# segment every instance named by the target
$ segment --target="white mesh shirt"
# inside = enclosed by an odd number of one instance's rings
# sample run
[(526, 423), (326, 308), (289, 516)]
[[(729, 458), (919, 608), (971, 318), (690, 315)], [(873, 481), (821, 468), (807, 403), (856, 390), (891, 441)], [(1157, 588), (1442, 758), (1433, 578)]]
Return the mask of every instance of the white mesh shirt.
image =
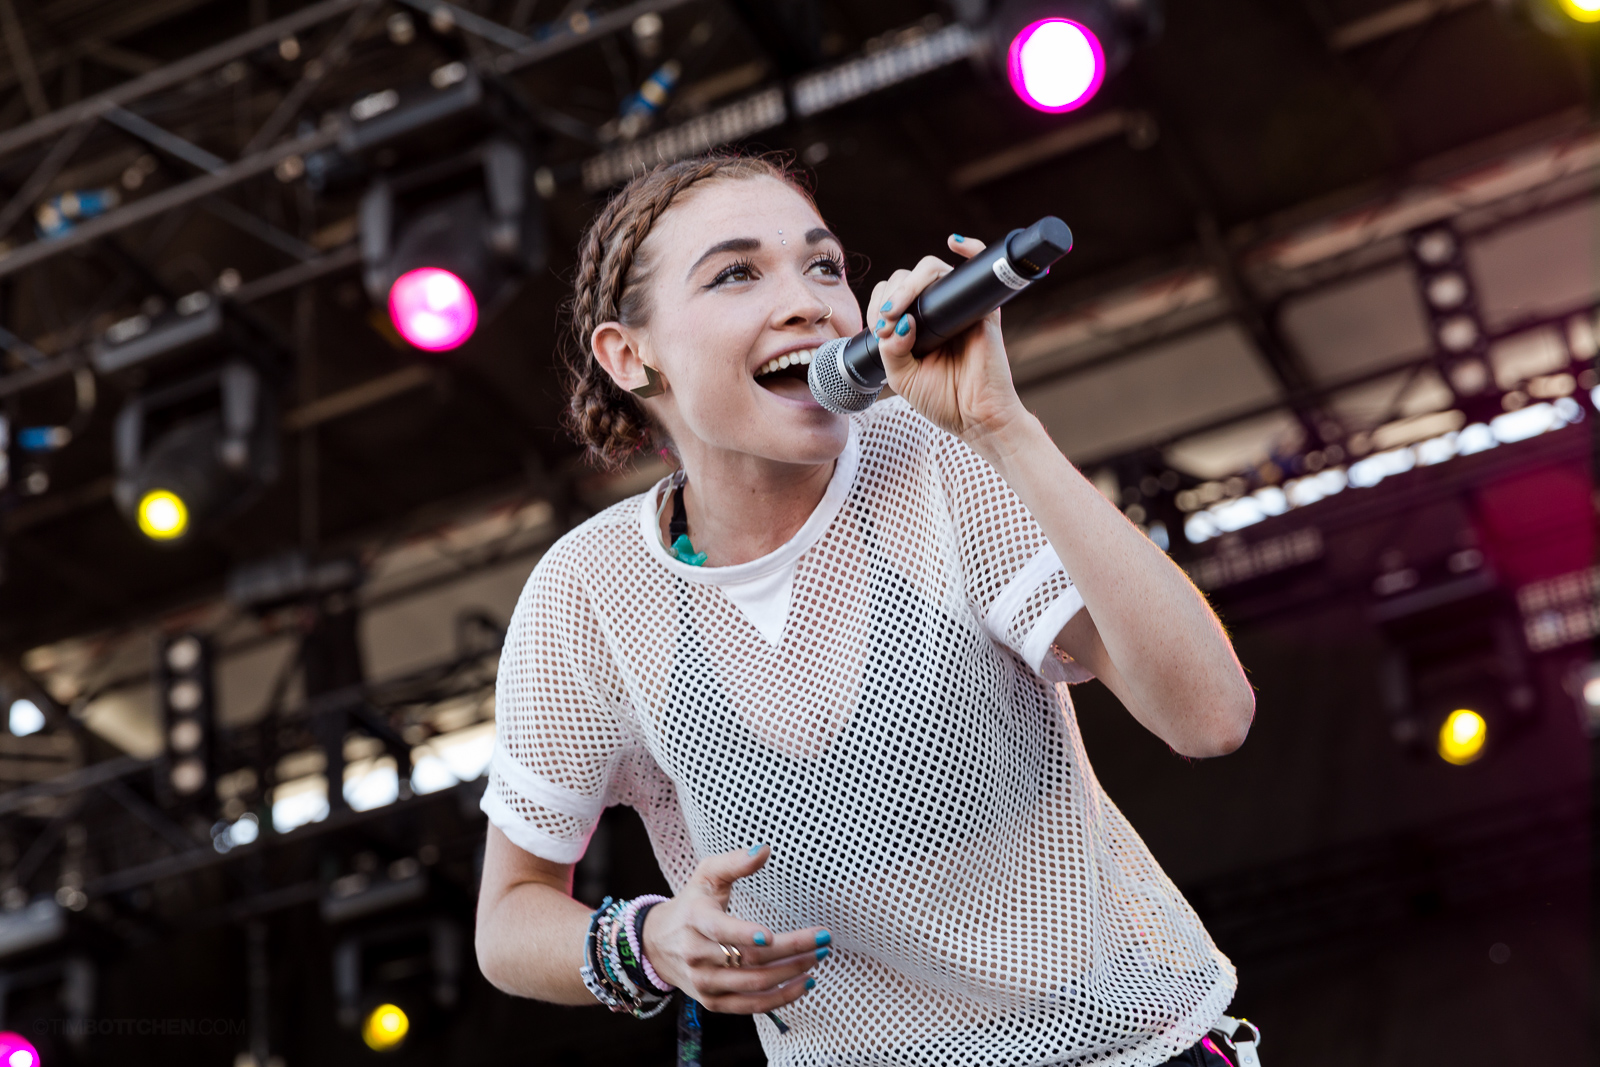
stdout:
[(1066, 683), (1089, 677), (1050, 643), (1082, 602), (1035, 521), (985, 460), (895, 399), (853, 417), (850, 440), (821, 505), (787, 546), (740, 567), (692, 568), (669, 557), (656, 536), (657, 489), (612, 507), (562, 538), (534, 569), (515, 612), (499, 669), (497, 744), (483, 809), (514, 844), (557, 863), (577, 861), (604, 805), (632, 804), (641, 814), (666, 877), (676, 889), (706, 855), (770, 843), (770, 862), (734, 887), (731, 912), (778, 930), (820, 925), (832, 931), (834, 954), (816, 967), (817, 988), (783, 1011), (789, 1034), (755, 1018), (773, 1065), (1158, 1065), (1197, 1041), (1229, 1005), (1235, 972), (1095, 778), (1083, 748)]

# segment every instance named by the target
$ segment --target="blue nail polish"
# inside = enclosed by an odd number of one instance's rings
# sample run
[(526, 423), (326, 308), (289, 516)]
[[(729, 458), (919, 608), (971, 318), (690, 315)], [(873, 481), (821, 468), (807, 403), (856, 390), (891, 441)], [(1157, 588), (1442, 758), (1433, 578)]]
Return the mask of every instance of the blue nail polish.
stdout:
[(758, 932), (753, 937), (754, 944), (758, 946), (766, 946), (768, 942), (764, 933)]
[(808, 977), (805, 984), (805, 988), (808, 990), (815, 988), (816, 982), (814, 978), (810, 978)]
[(912, 318), (908, 314), (902, 316), (895, 328), (895, 333), (900, 336), (905, 336), (910, 331)]
[(893, 301), (889, 300), (884, 302), (880, 307), (880, 311), (886, 313), (893, 309)]
[(764, 845), (759, 844), (751, 847), (748, 851), (748, 855), (752, 857), (758, 855), (764, 846)]
[(820, 960), (826, 959), (831, 953), (831, 948), (824, 947), (816, 950), (815, 954), (817, 959)]
[(958, 243), (964, 243), (964, 237), (959, 234), (954, 234), (953, 239)]
[(874, 331), (882, 330), (885, 325), (885, 320), (880, 318), (876, 323), (874, 327)]
[(819, 946), (823, 946), (831, 944), (831, 932), (824, 930), (815, 935), (815, 944)]

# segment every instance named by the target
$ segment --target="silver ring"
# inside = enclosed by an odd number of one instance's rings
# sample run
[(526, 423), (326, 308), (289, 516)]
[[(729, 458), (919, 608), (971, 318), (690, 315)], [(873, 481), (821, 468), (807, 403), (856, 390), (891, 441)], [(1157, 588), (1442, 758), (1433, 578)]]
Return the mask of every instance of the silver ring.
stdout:
[(821, 317), (817, 320), (819, 323), (828, 321), (833, 316), (833, 309), (829, 306), (825, 305), (827, 308), (827, 314)]

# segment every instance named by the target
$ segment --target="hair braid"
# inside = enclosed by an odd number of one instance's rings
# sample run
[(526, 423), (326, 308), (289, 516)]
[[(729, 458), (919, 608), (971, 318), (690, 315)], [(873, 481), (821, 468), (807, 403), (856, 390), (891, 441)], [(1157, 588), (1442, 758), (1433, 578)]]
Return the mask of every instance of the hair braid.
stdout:
[(649, 268), (639, 251), (656, 223), (681, 193), (700, 182), (721, 178), (772, 177), (787, 182), (809, 198), (810, 193), (785, 163), (770, 158), (714, 153), (655, 167), (633, 178), (602, 208), (581, 239), (572, 295), (567, 304), (570, 329), (563, 355), (567, 370), (569, 394), (566, 420), (570, 431), (599, 465), (613, 470), (652, 445), (657, 431), (641, 402), (616, 383), (594, 357), (590, 340), (597, 324), (614, 320), (632, 328), (644, 325), (650, 316), (644, 293)]

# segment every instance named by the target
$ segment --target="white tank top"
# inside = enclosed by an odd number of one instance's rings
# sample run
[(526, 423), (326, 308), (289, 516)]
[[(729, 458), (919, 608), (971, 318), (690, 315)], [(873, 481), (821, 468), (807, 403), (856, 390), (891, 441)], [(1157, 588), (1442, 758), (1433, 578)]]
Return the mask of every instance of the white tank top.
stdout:
[(562, 538), (535, 567), (515, 611), (498, 671), (497, 743), (483, 810), (518, 847), (557, 863), (577, 862), (604, 806), (628, 803), (640, 812), (667, 880), (680, 888), (703, 856), (769, 843), (771, 860), (732, 891), (731, 912), (776, 930), (824, 925), (836, 951), (814, 971), (818, 987), (781, 1012), (791, 1031), (755, 1020), (773, 1065), (1158, 1065), (1199, 1040), (1230, 1004), (1235, 970), (1092, 774), (1066, 684), (1090, 677), (1051, 643), (1082, 602), (1039, 527), (1000, 476), (971, 449), (894, 398), (857, 415), (823, 502), (789, 544), (742, 566), (697, 568), (675, 561), (660, 543), (656, 515), (665, 484), (606, 510)]

